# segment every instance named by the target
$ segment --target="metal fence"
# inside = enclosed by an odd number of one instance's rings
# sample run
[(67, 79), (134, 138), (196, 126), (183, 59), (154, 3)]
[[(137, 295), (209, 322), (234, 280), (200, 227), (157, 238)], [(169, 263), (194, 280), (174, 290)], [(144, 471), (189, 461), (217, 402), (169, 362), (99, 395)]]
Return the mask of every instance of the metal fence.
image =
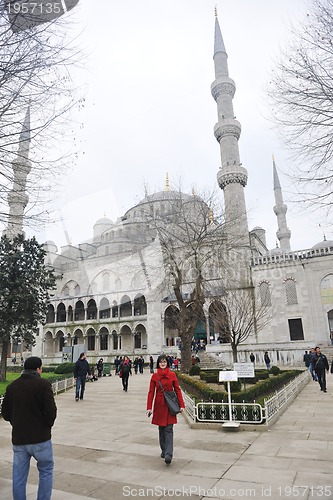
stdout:
[[(56, 395), (61, 392), (63, 392), (71, 388), (75, 385), (75, 381), (73, 376), (70, 377), (59, 381), (57, 381), (51, 384), (54, 395)], [(4, 398), (2, 395), (0, 398), (0, 415), (1, 413), (2, 403)]]
[(254, 402), (231, 403), (231, 419), (230, 416), (230, 410), (228, 402), (200, 402), (196, 403), (187, 393), (183, 394), (188, 416), (195, 422), (216, 423), (223, 423), (231, 421), (247, 424), (267, 424), (286, 404), (291, 398), (298, 394), (303, 387), (307, 384), (310, 378), (309, 370), (307, 370), (291, 381), (269, 398), (264, 400), (264, 406), (258, 403)]

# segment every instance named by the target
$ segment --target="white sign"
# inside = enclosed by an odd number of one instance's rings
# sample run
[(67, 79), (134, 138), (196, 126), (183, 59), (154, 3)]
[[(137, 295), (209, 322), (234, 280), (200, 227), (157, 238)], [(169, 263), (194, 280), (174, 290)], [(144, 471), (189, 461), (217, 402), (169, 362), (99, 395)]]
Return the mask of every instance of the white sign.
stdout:
[(252, 363), (234, 363), (234, 370), (238, 373), (238, 377), (241, 378), (252, 378), (255, 376), (254, 371), (254, 364)]
[(238, 375), (236, 371), (220, 371), (219, 374), (219, 382), (230, 381), (228, 382), (237, 381), (238, 379)]

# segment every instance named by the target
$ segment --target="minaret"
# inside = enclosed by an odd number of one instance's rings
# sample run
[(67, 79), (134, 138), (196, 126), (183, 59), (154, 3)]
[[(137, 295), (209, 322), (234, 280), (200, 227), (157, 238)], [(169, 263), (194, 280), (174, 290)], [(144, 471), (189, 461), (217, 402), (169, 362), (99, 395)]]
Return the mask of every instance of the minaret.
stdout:
[(277, 216), (278, 228), (276, 235), (280, 243), (281, 250), (288, 252), (291, 250), (290, 243), (291, 231), (288, 229), (287, 224), (286, 216), (287, 208), (283, 201), (283, 197), (280, 183), (275, 163), (274, 156), (273, 158), (273, 171), (274, 195), (276, 204), (273, 209), (276, 216)]
[(244, 192), (244, 188), (247, 183), (247, 171), (240, 162), (238, 142), (241, 131), (241, 125), (236, 119), (233, 109), (233, 99), (235, 92), (235, 82), (229, 77), (227, 59), (228, 57), (225, 48), (217, 16), (217, 12), (215, 8), (215, 37), (214, 52), (215, 80), (211, 87), (212, 95), (217, 104), (218, 117), (218, 121), (214, 128), (214, 133), (216, 138), (220, 145), (221, 165), (220, 169), (217, 175), (218, 183), (224, 194), (226, 222), (226, 231), (231, 237), (230, 241), (232, 245), (249, 246), (249, 235)]
[(7, 229), (2, 233), (11, 239), (18, 235), (23, 233), (23, 221), (24, 211), (29, 199), (26, 193), (26, 187), (27, 177), (31, 170), (31, 163), (28, 158), (29, 157), (30, 137), (30, 108), (28, 106), (19, 139), (19, 145), (17, 157), (12, 163), (14, 176), (13, 185), (12, 189), (8, 195), (9, 213)]

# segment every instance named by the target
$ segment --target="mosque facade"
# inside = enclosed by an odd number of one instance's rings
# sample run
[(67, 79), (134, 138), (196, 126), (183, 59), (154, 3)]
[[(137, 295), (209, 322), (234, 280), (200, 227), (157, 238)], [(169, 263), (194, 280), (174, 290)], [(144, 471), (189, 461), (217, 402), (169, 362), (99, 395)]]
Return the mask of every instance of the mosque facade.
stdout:
[[(112, 362), (117, 355), (155, 357), (162, 352), (179, 354), (179, 336), (171, 321), (177, 303), (162, 278), (165, 272), (158, 239), (147, 222), (151, 213), (170, 215), (180, 196), (191, 204), (193, 196), (170, 190), (167, 185), (166, 190), (146, 197), (116, 221), (103, 217), (93, 225), (91, 239), (76, 246), (69, 244), (58, 251), (56, 244), (50, 241), (45, 243), (48, 264), (54, 269), (57, 276), (57, 288), (48, 307), (46, 321), (36, 338), (35, 354), (42, 355), (45, 364), (61, 360), (72, 346), (83, 344), (90, 360), (94, 361), (100, 358)], [(302, 360), (304, 351), (315, 345), (328, 346), (333, 328), (333, 241), (323, 241), (306, 250), (290, 250), (291, 232), (287, 225), (287, 211), (274, 159), (273, 164), (274, 191), (278, 246), (272, 250), (267, 249), (264, 229), (257, 227), (249, 231), (244, 191), (246, 187), (248, 174), (240, 159), (238, 143), (241, 127), (233, 112), (234, 82), (229, 76), (227, 54), (216, 15), (214, 54), (215, 79), (210, 90), (217, 105), (218, 120), (214, 128), (214, 133), (220, 148), (221, 164), (217, 177), (219, 187), (223, 190), (225, 210), (225, 225), (221, 230), (227, 239), (234, 239), (242, 250), (238, 255), (244, 268), (255, 291), (255, 302), (272, 310), (272, 319), (259, 331), (254, 331), (239, 348), (240, 361), (248, 361), (250, 352), (254, 352), (258, 361), (262, 361), (263, 353), (269, 351), (272, 361), (281, 364), (295, 364)], [(227, 364), (231, 362), (230, 345), (221, 342), (220, 326), (212, 318), (212, 305), (224, 297), (206, 297), (202, 315), (193, 334), (195, 338), (204, 339), (207, 344), (206, 350), (220, 356)]]

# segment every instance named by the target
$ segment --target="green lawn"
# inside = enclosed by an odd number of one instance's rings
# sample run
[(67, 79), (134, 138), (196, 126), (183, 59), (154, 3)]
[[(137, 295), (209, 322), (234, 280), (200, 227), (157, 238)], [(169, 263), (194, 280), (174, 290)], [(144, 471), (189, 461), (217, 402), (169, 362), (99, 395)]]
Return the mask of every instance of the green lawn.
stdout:
[[(6, 377), (6, 381), (4, 382), (0, 382), (0, 395), (4, 395), (6, 390), (6, 387), (14, 380), (19, 377), (20, 377), (20, 373), (13, 373), (7, 372)], [(44, 373), (42, 374), (42, 378), (50, 378), (55, 376), (55, 374), (51, 372), (50, 373), (48, 372), (49, 373)]]

